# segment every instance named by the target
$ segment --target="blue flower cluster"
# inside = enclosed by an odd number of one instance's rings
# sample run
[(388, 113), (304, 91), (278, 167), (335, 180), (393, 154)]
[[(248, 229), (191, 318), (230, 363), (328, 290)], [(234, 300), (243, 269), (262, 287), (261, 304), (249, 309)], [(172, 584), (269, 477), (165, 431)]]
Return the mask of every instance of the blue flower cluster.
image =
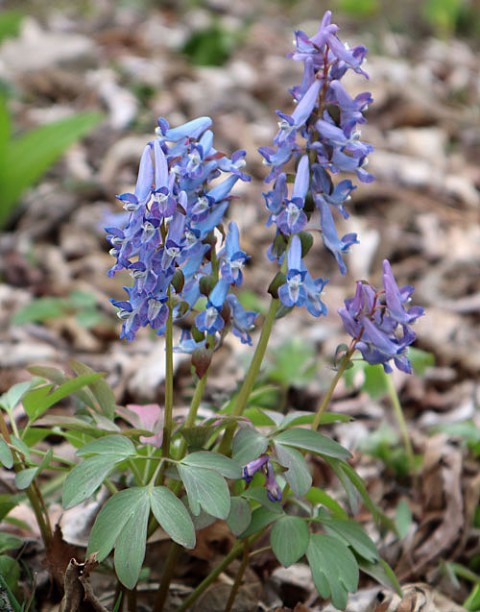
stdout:
[[(243, 343), (252, 343), (249, 333), (257, 314), (245, 311), (236, 297), (230, 293), (231, 286), (240, 286), (243, 280), (242, 269), (248, 258), (239, 243), (239, 231), (236, 223), (230, 222), (222, 247), (216, 250), (217, 237), (214, 231), (217, 227), (225, 235), (222, 224), (231, 199), (231, 190), (238, 180), (247, 181), (251, 179), (241, 171), (245, 163), (245, 151), (238, 151), (230, 158), (214, 148), (210, 117), (201, 117), (171, 129), (165, 119), (159, 119), (156, 138), (146, 145), (141, 159), (134, 193), (125, 193), (118, 196), (129, 216), (123, 227), (110, 227), (106, 229), (116, 262), (109, 272), (110, 277), (120, 270), (128, 270), (133, 279), (133, 286), (125, 288), (129, 298), (124, 301), (112, 300), (123, 323), (121, 336), (131, 341), (141, 326), (149, 326), (163, 335), (170, 310), (174, 320), (182, 319), (193, 309), (203, 294), (207, 299), (205, 309), (196, 315), (194, 335), (184, 330), (178, 350), (190, 352), (206, 344), (207, 335), (217, 337), (230, 326)], [(223, 178), (212, 186), (212, 180)]]
[[(299, 233), (320, 226), (325, 247), (334, 255), (342, 274), (347, 273), (343, 257), (350, 246), (358, 242), (356, 234), (350, 233), (339, 238), (333, 216), (340, 214), (345, 220), (349, 216), (344, 206), (355, 186), (351, 180), (342, 180), (335, 184), (331, 177), (343, 172), (354, 173), (360, 181), (370, 182), (374, 177), (366, 171), (367, 157), (373, 150), (372, 146), (361, 141), (357, 126), (366, 122), (363, 113), (372, 101), (370, 93), (363, 93), (352, 98), (340, 82), (349, 69), (367, 77), (361, 67), (367, 51), (363, 45), (349, 49), (337, 36), (338, 27), (331, 23), (331, 12), (327, 11), (316, 34), (310, 38), (302, 31), (296, 32), (296, 49), (291, 55), (293, 60), (303, 62), (304, 68), (302, 83), (290, 90), (297, 105), (291, 116), (279, 111), (279, 130), (274, 139), (274, 147), (263, 147), (259, 150), (271, 170), (266, 179), (267, 184), (273, 181), (272, 189), (264, 194), (269, 214), (268, 225), (275, 224), (277, 232), (275, 242), (269, 253), (270, 259), (282, 261), (285, 251), (289, 250), (286, 282), (278, 294), (284, 306), (305, 306), (315, 317), (326, 312), (320, 301), (320, 293), (325, 283), (322, 279), (313, 281), (301, 260)], [(296, 162), (295, 180), (289, 181), (287, 167)], [(316, 224), (314, 215), (320, 218)]]
[(382, 364), (387, 374), (393, 371), (389, 363), (392, 359), (397, 368), (407, 373), (412, 373), (412, 367), (407, 355), (407, 348), (412, 344), (416, 337), (410, 325), (424, 314), (424, 309), (418, 306), (406, 307), (409, 302), (414, 290), (411, 286), (398, 287), (387, 259), (383, 263), (383, 291), (377, 291), (368, 283), (361, 281), (357, 282), (356, 292), (354, 297), (345, 301), (345, 307), (338, 311), (343, 321), (346, 331), (351, 335), (355, 342), (355, 346), (361, 353), (366, 362), (373, 364)]

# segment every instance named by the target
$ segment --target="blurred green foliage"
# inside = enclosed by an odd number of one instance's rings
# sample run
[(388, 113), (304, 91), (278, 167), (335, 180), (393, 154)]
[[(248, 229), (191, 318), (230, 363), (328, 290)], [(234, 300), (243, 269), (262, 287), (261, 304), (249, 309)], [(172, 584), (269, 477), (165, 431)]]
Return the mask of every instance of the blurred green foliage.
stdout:
[(244, 34), (243, 29), (237, 30), (225, 27), (220, 21), (214, 20), (208, 27), (193, 32), (188, 39), (182, 49), (182, 53), (186, 55), (191, 63), (198, 66), (220, 66), (226, 63), (235, 49), (242, 41)]
[(11, 119), (7, 107), (6, 99), (0, 95), (0, 229), (5, 226), (26, 189), (31, 188), (57, 160), (67, 148), (86, 134), (101, 121), (102, 115), (97, 112), (84, 112), (38, 127), (18, 137), (12, 137)]
[(10, 10), (8, 11), (4, 11), (0, 13), (0, 44), (6, 37), (14, 37), (18, 35), (20, 28), (21, 22), (23, 18), (23, 14), (19, 11), (15, 10)]

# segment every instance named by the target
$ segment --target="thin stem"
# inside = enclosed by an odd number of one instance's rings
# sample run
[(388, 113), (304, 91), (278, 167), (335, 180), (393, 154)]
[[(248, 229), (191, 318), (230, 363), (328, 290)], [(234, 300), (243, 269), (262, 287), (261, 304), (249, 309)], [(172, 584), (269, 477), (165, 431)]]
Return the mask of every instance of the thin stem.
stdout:
[[(269, 310), (266, 316), (262, 329), (261, 334), (248, 370), (236, 400), (234, 408), (232, 412), (232, 416), (239, 417), (242, 415), (248, 403), (250, 395), (259, 373), (268, 344), (277, 312), (280, 305), (279, 299), (272, 299)], [(234, 423), (227, 427), (223, 438), (218, 451), (226, 455), (229, 452), (235, 429)]]
[[(230, 564), (236, 557), (240, 555), (245, 545), (246, 541), (242, 541), (236, 543), (230, 552), (224, 558), (221, 562), (192, 592), (178, 609), (178, 612), (184, 612), (190, 608), (190, 607), (198, 598), (216, 579)], [(160, 610), (155, 610), (155, 612), (160, 612)]]
[[(25, 491), (32, 508), (46, 549), (48, 549), (53, 537), (48, 513), (41, 493), (36, 483), (32, 483)], [(7, 444), (12, 445), (11, 437), (2, 410), (0, 410), (0, 432)], [(14, 468), (15, 472), (19, 472), (24, 467), (23, 462), (19, 457), (19, 455), (15, 448), (11, 448), (14, 461)]]
[(155, 612), (162, 612), (168, 595), (170, 584), (181, 549), (180, 545), (174, 542), (170, 546), (169, 552), (166, 560), (162, 577), (153, 610)]
[(338, 383), (349, 365), (351, 358), (355, 350), (355, 344), (353, 344), (344, 355), (334, 377), (331, 382), (327, 391), (317, 409), (314, 420), (313, 420), (311, 429), (315, 432), (318, 428), (323, 414), (329, 405), (335, 389)]
[(414, 470), (414, 454), (410, 439), (406, 422), (401, 404), (395, 387), (391, 375), (384, 373), (385, 380), (397, 423), (401, 434), (405, 450), (410, 471)]
[(170, 458), (170, 449), (173, 426), (173, 308), (169, 294), (168, 306), (169, 312), (166, 324), (165, 340), (166, 344), (165, 363), (166, 367), (165, 380), (165, 402), (162, 453), (164, 458)]
[[(208, 369), (203, 377), (198, 380), (193, 397), (192, 398), (189, 410), (184, 424), (184, 428), (194, 427), (199, 407), (204, 393), (208, 375)], [(187, 441), (183, 438), (177, 455), (179, 459), (183, 458), (187, 450)]]
[(233, 606), (240, 587), (241, 585), (244, 574), (249, 562), (249, 547), (248, 541), (244, 547), (243, 554), (243, 558), (240, 566), (237, 572), (234, 583), (230, 592), (225, 608), (225, 612), (231, 612)]

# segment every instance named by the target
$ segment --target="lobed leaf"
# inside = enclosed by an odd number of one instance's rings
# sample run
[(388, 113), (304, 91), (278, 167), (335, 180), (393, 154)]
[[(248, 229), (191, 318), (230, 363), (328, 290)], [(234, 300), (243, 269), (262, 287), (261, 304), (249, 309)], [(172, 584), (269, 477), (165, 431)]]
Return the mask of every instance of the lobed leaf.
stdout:
[(348, 592), (354, 593), (358, 588), (359, 573), (357, 561), (348, 547), (335, 537), (321, 534), (313, 534), (310, 538), (306, 554), (312, 574), (313, 580), (319, 594), (325, 599), (331, 598), (333, 605), (337, 608), (345, 610)]
[(106, 455), (110, 457), (116, 457), (118, 461), (120, 461), (136, 454), (136, 450), (134, 445), (129, 438), (117, 435), (109, 435), (90, 442), (77, 451), (77, 455), (81, 457), (88, 455)]
[(298, 496), (304, 496), (309, 490), (312, 484), (312, 476), (303, 455), (297, 450), (283, 445), (279, 443), (275, 443), (275, 450), (279, 464), (288, 469), (284, 476), (294, 493)]
[(80, 503), (91, 496), (103, 482), (119, 461), (118, 456), (101, 455), (97, 455), (86, 459), (76, 466), (73, 469), (67, 476), (64, 483), (63, 495), (62, 502), (65, 509), (70, 508)]
[(249, 502), (242, 497), (231, 497), (231, 507), (230, 512), (226, 520), (230, 529), (235, 536), (238, 536), (245, 531), (250, 524), (252, 515), (252, 513)]
[(216, 471), (200, 467), (196, 467), (180, 463), (177, 465), (179, 474), (185, 488), (190, 508), (194, 515), (198, 515), (201, 507), (209, 514), (221, 519), (226, 519), (230, 511), (230, 493), (225, 479)]
[(114, 562), (116, 574), (123, 585), (129, 589), (133, 589), (138, 580), (145, 556), (146, 545), (148, 526), (148, 520), (150, 512), (150, 505), (146, 496), (142, 493), (144, 499), (143, 503), (137, 505), (136, 512), (129, 517), (122, 530), (121, 530), (115, 543)]
[(186, 548), (194, 548), (196, 540), (195, 529), (191, 518), (183, 503), (167, 487), (154, 487), (150, 492), (150, 503), (153, 514), (161, 527), (174, 541)]
[(324, 526), (327, 533), (342, 540), (346, 545), (350, 547), (359, 555), (368, 561), (374, 563), (378, 561), (379, 555), (375, 545), (359, 524), (353, 520), (337, 519), (332, 518), (324, 519), (322, 516), (321, 522)]
[(238, 430), (234, 438), (232, 446), (232, 456), (242, 466), (257, 458), (263, 453), (265, 452), (268, 446), (268, 439), (262, 434), (256, 430), (249, 427), (245, 427)]
[(149, 495), (147, 487), (133, 487), (114, 494), (105, 504), (98, 514), (92, 529), (90, 536), (86, 556), (96, 553), (99, 562), (105, 559), (112, 550), (121, 532), (131, 517), (135, 517), (142, 507), (149, 507)]
[(14, 462), (12, 453), (6, 441), (0, 436), (0, 463), (8, 469), (12, 468)]
[(276, 521), (272, 528), (270, 536), (270, 542), (274, 553), (279, 562), (285, 567), (288, 567), (299, 560), (306, 553), (310, 538), (310, 532), (307, 524), (305, 520), (296, 516), (289, 516), (285, 515)]
[(199, 451), (198, 452), (192, 453), (183, 458), (181, 462), (183, 464), (195, 467), (202, 467), (213, 470), (219, 473), (224, 477), (236, 480), (242, 478), (242, 466), (235, 460), (215, 452)]

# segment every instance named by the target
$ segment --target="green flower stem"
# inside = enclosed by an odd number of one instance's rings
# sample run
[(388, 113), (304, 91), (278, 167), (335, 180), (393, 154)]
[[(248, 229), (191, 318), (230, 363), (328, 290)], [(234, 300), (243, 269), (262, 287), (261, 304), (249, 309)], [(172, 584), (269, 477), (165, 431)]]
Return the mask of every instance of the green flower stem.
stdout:
[[(184, 424), (185, 429), (186, 428), (194, 427), (199, 407), (204, 393), (208, 375), (208, 369), (203, 377), (198, 380), (193, 397), (192, 398), (188, 414)], [(187, 450), (187, 441), (182, 438), (181, 444), (178, 453), (178, 457), (179, 459), (183, 458)]]
[(166, 559), (163, 573), (153, 610), (153, 612), (162, 612), (168, 595), (170, 584), (175, 568), (177, 561), (182, 549), (180, 545), (174, 542), (172, 542)]
[[(242, 552), (246, 543), (247, 542), (242, 541), (236, 543), (228, 554), (224, 558), (221, 562), (195, 589), (186, 599), (178, 609), (178, 612), (186, 612), (190, 607), (198, 598), (217, 578)], [(156, 608), (155, 612), (160, 612), (160, 610)]]
[(165, 382), (165, 396), (164, 419), (162, 450), (163, 457), (167, 459), (170, 457), (170, 449), (173, 427), (173, 306), (169, 294), (168, 304), (169, 312), (166, 324), (165, 340), (166, 344), (165, 365), (166, 363)]
[(390, 399), (393, 407), (394, 413), (402, 438), (406, 454), (410, 472), (414, 470), (414, 465), (415, 461), (414, 454), (410, 439), (406, 422), (400, 401), (395, 387), (391, 375), (384, 372), (384, 376)]
[(311, 429), (314, 431), (318, 430), (322, 416), (327, 409), (329, 405), (335, 389), (338, 383), (342, 377), (350, 362), (355, 349), (355, 344), (353, 344), (344, 355), (334, 377), (331, 382), (327, 391), (316, 411), (315, 417), (312, 423)]
[(225, 608), (225, 612), (231, 612), (237, 595), (241, 585), (244, 574), (248, 566), (250, 558), (249, 555), (249, 547), (248, 540), (244, 547), (243, 554), (243, 558), (240, 566), (237, 572), (234, 583), (232, 586)]
[[(279, 299), (272, 299), (271, 305), (264, 321), (260, 337), (248, 370), (238, 395), (231, 415), (235, 417), (241, 417), (248, 403), (250, 395), (259, 373), (264, 358), (276, 316), (280, 303)], [(234, 423), (227, 427), (223, 438), (219, 448), (220, 453), (227, 454), (230, 450), (235, 428)]]

